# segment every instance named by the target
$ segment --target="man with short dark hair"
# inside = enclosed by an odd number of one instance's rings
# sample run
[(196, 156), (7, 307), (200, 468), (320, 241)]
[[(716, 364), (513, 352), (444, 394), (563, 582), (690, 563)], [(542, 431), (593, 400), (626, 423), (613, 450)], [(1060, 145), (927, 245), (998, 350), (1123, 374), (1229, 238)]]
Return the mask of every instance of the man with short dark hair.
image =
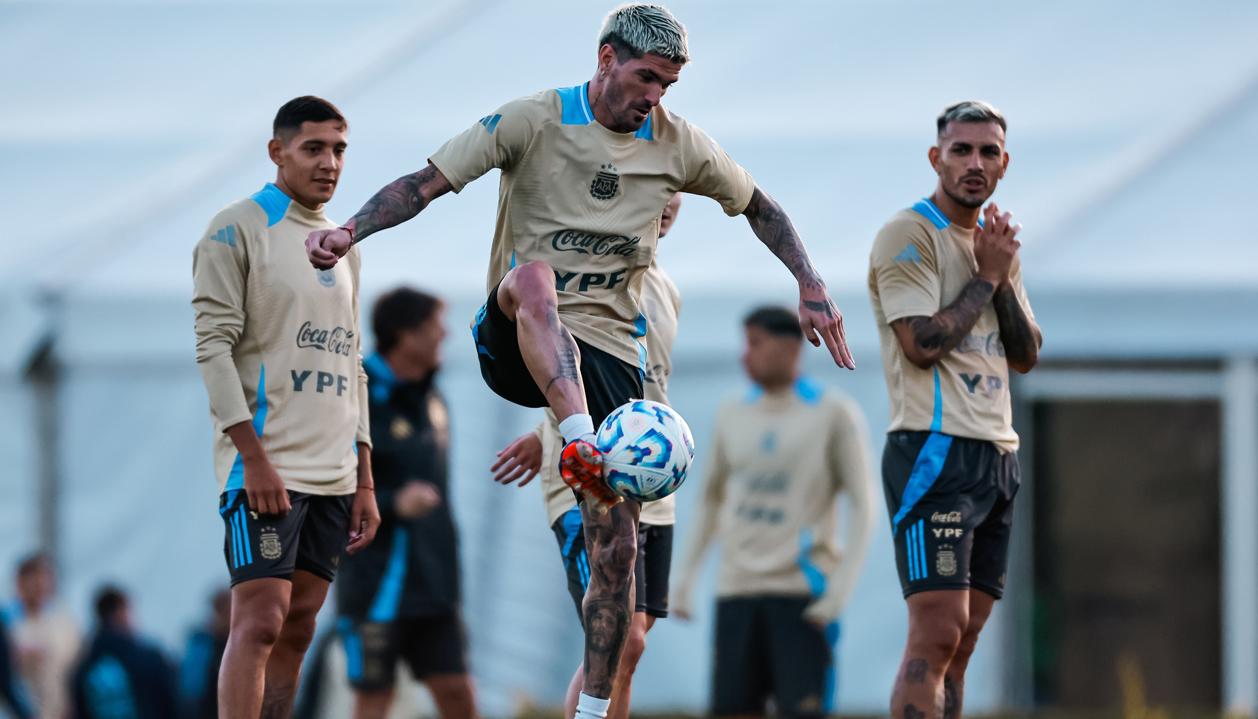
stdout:
[(354, 719), (384, 719), (392, 705), (397, 664), (404, 661), (413, 676), (427, 686), (442, 719), (471, 719), (475, 714), (475, 699), (466, 659), (466, 636), (460, 612), (460, 574), (457, 534), (450, 501), (449, 476), (449, 411), (435, 381), (441, 362), (441, 347), (445, 332), (445, 304), (430, 294), (402, 286), (378, 297), (371, 317), (377, 351), (365, 360), (373, 435), (373, 472), (382, 519), (379, 540), (366, 550), (346, 560), (337, 587), (338, 629), (344, 640), (349, 678), (355, 694)]
[(939, 180), (931, 196), (896, 214), (879, 232), (871, 252), (868, 285), (879, 334), (892, 415), (882, 463), (884, 489), (891, 521), (898, 570), (909, 613), (909, 636), (891, 700), (893, 718), (961, 717), (965, 672), (983, 626), (1004, 590), (1014, 500), (1020, 481), (1009, 389), (1009, 369), (1025, 374), (1035, 366), (1042, 339), (1022, 283), (1017, 236), (1020, 228), (993, 203), (983, 207), (1008, 169), (1004, 117), (986, 102), (966, 101), (947, 107), (937, 120), (937, 141), (927, 154)]
[(358, 306), (360, 262), (356, 251), (342, 267), (314, 272), (306, 260), (302, 242), (310, 231), (336, 226), (322, 212), (339, 182), (347, 141), (345, 119), (330, 102), (307, 95), (284, 104), (276, 115), (268, 152), (278, 169), (276, 182), (220, 211), (194, 249), (193, 263), (196, 355), (208, 393), (216, 432), (215, 465), (225, 530), (224, 552), (232, 583), (231, 629), (219, 677), (219, 713), (229, 717), (284, 717), (290, 712), (303, 658), (342, 551), (354, 553), (371, 543), (379, 522), (371, 476), (366, 380), (360, 363)]
[[(706, 549), (715, 538), (721, 543), (713, 658), (711, 712), (718, 717), (766, 716), (770, 699), (780, 717), (822, 717), (833, 712), (836, 672), (834, 650), (839, 634), (839, 621), (864, 560), (873, 517), (872, 480), (865, 419), (854, 402), (801, 376), (800, 361), (803, 339), (798, 318), (790, 309), (770, 306), (757, 308), (745, 318), (744, 369), (754, 385), (747, 397), (721, 405), (710, 446), (696, 532), (682, 570), (673, 603), (678, 618), (692, 615), (692, 593)], [(849, 500), (844, 545), (838, 544), (840, 494)]]
[(159, 650), (136, 636), (129, 597), (120, 589), (108, 584), (98, 590), (94, 604), (97, 627), (87, 650), (74, 673), (72, 684), (76, 719), (113, 719), (120, 717), (139, 719), (174, 719), (177, 715), (173, 673), (168, 662)]
[(588, 82), (515, 100), (488, 114), (434, 153), (424, 169), (396, 180), (376, 194), (344, 227), (311, 233), (306, 246), (315, 267), (330, 268), (359, 240), (412, 218), (438, 197), (465, 186), (495, 168), (501, 170), (499, 213), (487, 282), (488, 297), (474, 324), (473, 335), (486, 385), (510, 402), (529, 407), (549, 407), (557, 417), (565, 446), (560, 458), (563, 481), (581, 494), (591, 576), (583, 610), (588, 618), (601, 607), (614, 610), (608, 637), (593, 637), (587, 620), (585, 688), (576, 712), (585, 719), (605, 717), (620, 656), (630, 626), (639, 505), (615, 494), (603, 479), (601, 455), (592, 443), (595, 426), (623, 402), (642, 396), (644, 348), (640, 341), (643, 324), (638, 300), (644, 275), (654, 256), (661, 210), (677, 191), (715, 198), (729, 216), (740, 215), (797, 279), (804, 331), (815, 345), (824, 341), (837, 365), (855, 368), (843, 336), (841, 317), (784, 210), (702, 130), (659, 105), (689, 59), (685, 27), (661, 5), (630, 2), (609, 14), (598, 37), (595, 74)]

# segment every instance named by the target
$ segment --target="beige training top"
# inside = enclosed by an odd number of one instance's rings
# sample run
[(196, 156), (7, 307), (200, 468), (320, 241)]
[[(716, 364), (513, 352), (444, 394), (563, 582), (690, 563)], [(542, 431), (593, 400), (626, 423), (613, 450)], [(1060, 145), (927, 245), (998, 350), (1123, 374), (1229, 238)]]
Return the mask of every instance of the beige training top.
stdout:
[(243, 464), (225, 428), (250, 420), (270, 461), (289, 490), (321, 495), (351, 494), (356, 490), (357, 442), (370, 445), (365, 374), (361, 367), (358, 293), (360, 258), (356, 248), (331, 270), (316, 271), (307, 260), (304, 242), (311, 230), (336, 227), (320, 210), (311, 210), (292, 200), (272, 183), (251, 197), (231, 204), (216, 215), (194, 249), (193, 263), (196, 357), (207, 389), (215, 428), (215, 467), (220, 491), (243, 488)]
[[(889, 323), (908, 316), (932, 316), (952, 303), (978, 270), (973, 254), (973, 232), (950, 223), (932, 202), (924, 200), (898, 213), (879, 231), (871, 253), (868, 286), (880, 336), (883, 365), (890, 398), (892, 420), (889, 430), (930, 431), (993, 442), (1002, 453), (1017, 450), (1019, 439), (1012, 426), (1008, 367), (994, 307), (989, 301), (969, 335), (931, 369), (921, 369), (907, 360)], [(1027, 317), (1034, 318), (1021, 278), (1020, 264), (1016, 257), (1011, 272), (1012, 285)]]
[[(681, 585), (692, 583), (709, 540), (715, 537), (721, 546), (717, 596), (775, 595), (824, 597), (836, 615), (849, 597), (866, 552), (873, 514), (873, 476), (869, 458), (868, 433), (862, 413), (852, 400), (802, 378), (790, 388), (768, 394), (757, 386), (746, 398), (724, 403), (718, 411), (705, 472), (698, 536), (688, 553)], [(842, 549), (838, 543), (839, 519), (837, 496), (847, 492), (851, 506)]]
[(495, 167), (501, 169), (499, 205), (487, 281), (491, 290), (515, 264), (542, 261), (555, 270), (560, 319), (574, 336), (633, 365), (641, 366), (646, 354), (635, 338), (643, 276), (655, 256), (661, 212), (676, 191), (710, 196), (731, 216), (743, 212), (755, 191), (752, 177), (699, 129), (658, 105), (638, 132), (625, 134), (610, 131), (594, 119), (585, 85), (544, 92), (509, 102), (442, 146), (430, 159), (457, 191)]

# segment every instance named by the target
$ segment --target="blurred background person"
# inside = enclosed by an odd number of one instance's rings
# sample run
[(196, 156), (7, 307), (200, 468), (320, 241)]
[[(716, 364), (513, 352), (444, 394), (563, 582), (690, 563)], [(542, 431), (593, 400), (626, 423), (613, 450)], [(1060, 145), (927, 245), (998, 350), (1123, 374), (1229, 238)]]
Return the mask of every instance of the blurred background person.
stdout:
[[(683, 619), (692, 616), (692, 592), (705, 551), (715, 538), (722, 546), (717, 595), (711, 711), (715, 716), (765, 716), (770, 698), (781, 717), (820, 717), (833, 712), (836, 671), (834, 653), (839, 634), (839, 619), (863, 564), (874, 513), (867, 424), (859, 408), (852, 401), (801, 376), (800, 364), (803, 336), (797, 314), (785, 308), (761, 307), (746, 316), (743, 366), (754, 387), (744, 399), (726, 402), (717, 414), (695, 539), (688, 551), (674, 601), (674, 612)], [(844, 545), (837, 545), (840, 493), (849, 499)]]
[(61, 719), (67, 715), (69, 707), (67, 690), (69, 673), (80, 647), (81, 638), (79, 628), (70, 614), (56, 605), (57, 577), (50, 557), (42, 552), (36, 552), (19, 561), (16, 574), (17, 598), (7, 610), (11, 638), (17, 653), (19, 674), (30, 691), (39, 715), (48, 719)]
[(387, 715), (394, 699), (394, 684), (399, 660), (407, 665), (414, 677), (426, 685), (443, 719), (466, 719), (476, 714), (474, 692), (467, 665), (465, 631), (460, 611), (460, 572), (457, 535), (449, 499), (449, 412), (434, 382), (441, 362), (441, 344), (446, 334), (443, 302), (434, 296), (405, 286), (381, 294), (374, 306), (371, 320), (377, 351), (365, 361), (374, 449), (373, 468), (382, 523), (376, 543), (342, 563), (343, 580), (337, 584), (338, 627), (344, 639), (348, 677), (355, 691), (355, 719), (377, 719)]
[(219, 668), (226, 645), (230, 627), (231, 596), (229, 589), (221, 589), (213, 593), (210, 602), (210, 615), (202, 624), (191, 632), (179, 670), (178, 683), (179, 715), (185, 719), (214, 719), (218, 714), (218, 707), (216, 687)]
[(155, 646), (137, 636), (130, 598), (118, 587), (106, 584), (97, 591), (94, 603), (96, 628), (83, 655), (73, 673), (74, 719), (174, 719), (177, 715), (173, 671), (167, 660)]
[(26, 690), (17, 673), (15, 651), (11, 642), (5, 618), (0, 613), (0, 705), (17, 719), (33, 719), (35, 712)]

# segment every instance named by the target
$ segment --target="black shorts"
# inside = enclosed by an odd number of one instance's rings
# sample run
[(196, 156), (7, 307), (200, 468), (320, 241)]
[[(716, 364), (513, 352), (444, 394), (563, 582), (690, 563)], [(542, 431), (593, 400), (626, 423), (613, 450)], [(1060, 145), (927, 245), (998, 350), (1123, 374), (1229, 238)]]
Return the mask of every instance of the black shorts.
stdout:
[(899, 574), (904, 596), (928, 590), (976, 588), (998, 599), (1003, 595), (1015, 496), (1020, 484), (1020, 471), (1016, 453), (1001, 454), (991, 442), (922, 431), (896, 431), (888, 434), (882, 462), (884, 489), (892, 525)]
[[(639, 524), (639, 528), (635, 572), (635, 610), (657, 618), (668, 617), (669, 580), (673, 543), (673, 526)], [(564, 565), (569, 593), (574, 602), (579, 619), (583, 618), (582, 603), (589, 580), (590, 571), (585, 546), (582, 517), (579, 507), (573, 507), (551, 526), (558, 541)]]
[(398, 660), (404, 661), (417, 681), (434, 675), (467, 674), (466, 649), (466, 635), (461, 617), (456, 610), (445, 614), (421, 617), (403, 618), (387, 622), (373, 622), (343, 617), (338, 618), (337, 629), (344, 643), (348, 679), (353, 688), (363, 691), (378, 691), (393, 688)]
[(839, 622), (833, 622), (824, 631), (804, 619), (803, 612), (813, 600), (808, 597), (778, 596), (726, 597), (717, 601), (712, 689), (712, 713), (717, 716), (764, 716), (771, 698), (778, 717), (820, 717), (832, 713), (837, 677), (834, 651), (839, 635)]
[[(496, 286), (478, 312), (472, 331), (479, 359), (482, 377), (491, 390), (508, 401), (528, 407), (546, 407), (548, 402), (529, 372), (519, 347), (516, 323), (503, 313), (498, 302), (498, 290)], [(644, 371), (574, 337), (580, 352), (580, 370), (589, 411), (596, 429), (613, 410), (632, 399), (643, 398)]]
[(340, 557), (347, 544), (353, 494), (336, 496), (313, 495), (292, 491), (288, 492), (292, 510), (286, 515), (260, 515), (248, 509), (246, 492), (242, 490), (229, 490), (220, 496), (220, 513), (225, 523), (224, 551), (233, 586), (244, 581), (262, 578), (290, 578), (295, 570), (304, 570), (331, 582), (335, 576)]

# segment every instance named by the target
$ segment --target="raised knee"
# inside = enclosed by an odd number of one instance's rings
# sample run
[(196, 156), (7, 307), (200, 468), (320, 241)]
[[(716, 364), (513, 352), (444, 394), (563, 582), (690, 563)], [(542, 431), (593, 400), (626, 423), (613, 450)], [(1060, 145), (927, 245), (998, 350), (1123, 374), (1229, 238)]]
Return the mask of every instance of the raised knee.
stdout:
[(555, 283), (554, 272), (550, 266), (543, 262), (535, 261), (517, 266), (512, 273), (510, 290), (519, 304), (523, 305), (531, 302), (552, 300), (555, 296)]

